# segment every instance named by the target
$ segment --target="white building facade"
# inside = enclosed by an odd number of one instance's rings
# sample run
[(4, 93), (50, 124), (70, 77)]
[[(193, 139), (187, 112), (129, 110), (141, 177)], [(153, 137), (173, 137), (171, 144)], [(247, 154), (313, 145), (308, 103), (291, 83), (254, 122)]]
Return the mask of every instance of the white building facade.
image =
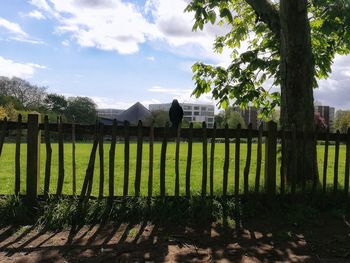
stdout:
[[(214, 124), (214, 105), (209, 104), (181, 103), (180, 104), (180, 105), (183, 109), (184, 113), (184, 117), (183, 119), (189, 122), (206, 122), (208, 128), (212, 128)], [(169, 111), (170, 107), (171, 107), (171, 103), (164, 103), (162, 104), (150, 104), (149, 106), (149, 110), (152, 111)]]

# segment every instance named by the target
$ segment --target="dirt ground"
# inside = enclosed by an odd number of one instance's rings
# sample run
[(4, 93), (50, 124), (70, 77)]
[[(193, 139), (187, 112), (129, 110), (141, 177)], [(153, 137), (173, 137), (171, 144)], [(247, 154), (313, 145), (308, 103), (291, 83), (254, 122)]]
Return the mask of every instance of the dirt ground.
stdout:
[(69, 230), (57, 232), (49, 232), (30, 226), (18, 228), (8, 227), (0, 230), (0, 262), (161, 262), (305, 262), (350, 262), (350, 218), (344, 217), (333, 218), (321, 217), (310, 226), (287, 225), (276, 218), (272, 221), (265, 218), (250, 219), (236, 227), (234, 222), (229, 222), (229, 226), (224, 228), (220, 223), (202, 224), (195, 226), (181, 226), (174, 224), (159, 224), (143, 223), (139, 224), (113, 223), (83, 227), (74, 235)]

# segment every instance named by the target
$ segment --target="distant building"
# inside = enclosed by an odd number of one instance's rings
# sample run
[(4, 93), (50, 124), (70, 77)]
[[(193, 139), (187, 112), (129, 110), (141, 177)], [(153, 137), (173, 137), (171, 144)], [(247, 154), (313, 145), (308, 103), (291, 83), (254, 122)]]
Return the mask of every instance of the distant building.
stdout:
[(258, 118), (258, 110), (256, 107), (248, 106), (246, 109), (235, 106), (234, 109), (234, 111), (239, 112), (241, 115), (247, 127), (251, 122), (252, 124), (252, 129), (257, 129), (261, 121)]
[(150, 111), (139, 102), (137, 102), (129, 108), (125, 110), (110, 109), (106, 109), (98, 110), (98, 116), (100, 119), (100, 121), (106, 125), (111, 125), (112, 123), (115, 118), (118, 122), (119, 125), (125, 121), (127, 121), (132, 125), (137, 125), (137, 124), (139, 120), (144, 121), (148, 119), (152, 116)]
[[(184, 103), (180, 103), (183, 109), (184, 113), (184, 120), (186, 120), (189, 122), (206, 122), (208, 128), (212, 128), (214, 124), (214, 105), (208, 104), (204, 104)], [(162, 110), (163, 111), (169, 111), (170, 107), (171, 107), (171, 103), (164, 103), (162, 104), (150, 104), (149, 106), (149, 110), (152, 111)]]
[(316, 113), (318, 112), (323, 119), (324, 117), (325, 123), (330, 129), (333, 127), (335, 115), (335, 108), (333, 107), (327, 106), (315, 105), (314, 108), (314, 112)]
[(101, 118), (114, 119), (116, 119), (118, 115), (119, 114), (125, 110), (119, 109), (97, 109), (97, 116)]

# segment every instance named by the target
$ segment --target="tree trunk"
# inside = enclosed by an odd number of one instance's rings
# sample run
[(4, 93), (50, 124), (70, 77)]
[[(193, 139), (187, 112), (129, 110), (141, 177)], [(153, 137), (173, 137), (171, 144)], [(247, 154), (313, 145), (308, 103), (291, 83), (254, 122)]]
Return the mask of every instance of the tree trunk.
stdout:
[[(314, 76), (314, 66), (311, 45), (311, 35), (307, 9), (307, 0), (280, 0), (280, 23), (281, 27), (280, 40), (281, 46), (280, 50), (281, 60), (281, 122), (283, 126), (287, 128), (294, 124), (299, 132), (303, 130), (308, 133), (314, 131), (314, 108), (313, 89), (312, 85)], [(315, 164), (315, 145), (311, 137), (304, 142), (301, 136), (297, 141), (297, 156), (293, 156), (291, 140), (287, 140), (287, 179), (290, 183), (292, 176), (296, 176), (296, 182), (299, 183), (305, 179), (311, 179), (317, 174)], [(297, 170), (296, 172), (292, 161), (297, 158)]]

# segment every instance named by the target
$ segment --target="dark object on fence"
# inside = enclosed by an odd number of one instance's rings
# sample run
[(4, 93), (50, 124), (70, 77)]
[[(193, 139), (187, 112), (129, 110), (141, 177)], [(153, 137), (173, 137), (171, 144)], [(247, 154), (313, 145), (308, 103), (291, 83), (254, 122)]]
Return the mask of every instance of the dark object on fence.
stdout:
[(176, 99), (174, 99), (171, 106), (169, 110), (169, 117), (172, 124), (172, 128), (176, 130), (179, 126), (182, 120), (184, 114), (183, 111), (182, 107), (181, 107)]

